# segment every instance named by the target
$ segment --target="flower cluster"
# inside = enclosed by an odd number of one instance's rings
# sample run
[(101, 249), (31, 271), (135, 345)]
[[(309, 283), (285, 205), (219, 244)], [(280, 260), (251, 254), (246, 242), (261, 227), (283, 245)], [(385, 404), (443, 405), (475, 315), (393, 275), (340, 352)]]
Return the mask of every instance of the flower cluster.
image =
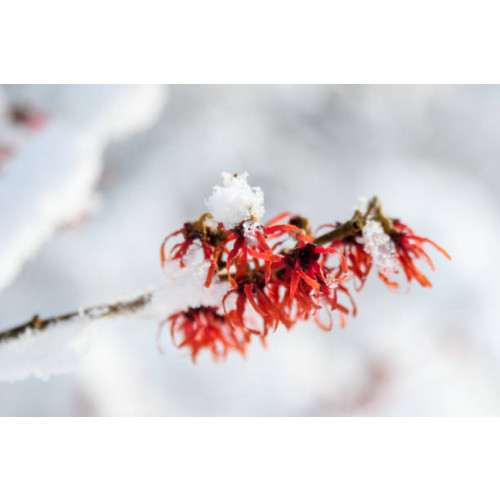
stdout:
[[(197, 252), (209, 264), (204, 286), (210, 288), (216, 283), (225, 283), (228, 288), (220, 303), (187, 308), (170, 315), (162, 323), (170, 323), (172, 337), (177, 346), (189, 348), (194, 362), (201, 349), (209, 350), (216, 359), (223, 358), (231, 349), (245, 354), (247, 345), (255, 335), (265, 344), (265, 337), (282, 325), (289, 330), (299, 321), (314, 320), (323, 330), (331, 330), (333, 323), (332, 312), (338, 313), (340, 325), (344, 327), (346, 314), (356, 315), (356, 307), (349, 285), (352, 281), (355, 292), (361, 290), (371, 270), (376, 268), (381, 279), (392, 289), (400, 286), (391, 276), (402, 270), (407, 281), (416, 280), (421, 286), (430, 287), (430, 282), (416, 266), (415, 261), (422, 258), (434, 269), (431, 259), (423, 248), (423, 243), (429, 243), (449, 258), (446, 252), (429, 239), (416, 236), (409, 227), (384, 215), (378, 200), (374, 197), (363, 211), (357, 210), (348, 222), (322, 225), (319, 230), (331, 229), (320, 236), (312, 237), (308, 219), (285, 212), (264, 224), (253, 214), (263, 214), (263, 196), (261, 191), (246, 185), (246, 176), (238, 177), (225, 174), (223, 187), (216, 187), (214, 195), (206, 201), (212, 212), (224, 215), (217, 218), (208, 212), (195, 222), (189, 222), (166, 238), (161, 247), (161, 263), (177, 262), (181, 268), (187, 265), (187, 256)], [(235, 224), (234, 213), (240, 213), (246, 218)], [(171, 238), (180, 238), (168, 251), (167, 247)], [(238, 197), (231, 190), (231, 185), (237, 186)], [(217, 207), (214, 198), (225, 206)], [(240, 203), (232, 210), (231, 203)], [(229, 198), (222, 196), (224, 192), (229, 193)]]

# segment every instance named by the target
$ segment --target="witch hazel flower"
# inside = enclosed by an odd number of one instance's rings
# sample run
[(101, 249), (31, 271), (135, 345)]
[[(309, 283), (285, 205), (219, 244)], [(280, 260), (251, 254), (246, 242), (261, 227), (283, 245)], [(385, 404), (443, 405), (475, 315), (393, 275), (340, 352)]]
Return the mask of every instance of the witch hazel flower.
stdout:
[[(348, 315), (356, 316), (357, 311), (353, 293), (361, 291), (372, 269), (393, 290), (400, 285), (392, 277), (402, 272), (408, 282), (415, 280), (423, 287), (433, 286), (416, 264), (423, 259), (434, 271), (434, 265), (423, 245), (429, 244), (449, 259), (448, 253), (430, 239), (418, 236), (405, 224), (384, 214), (379, 200), (375, 196), (357, 209), (348, 221), (325, 224), (313, 233), (307, 218), (288, 212), (281, 213), (267, 222), (261, 221), (264, 214), (264, 197), (262, 189), (248, 185), (248, 174), (224, 174), (221, 185), (216, 186), (206, 202), (209, 211), (193, 222), (188, 222), (165, 238), (160, 247), (160, 263), (172, 277), (171, 284), (183, 298), (157, 292), (142, 295), (131, 300), (110, 305), (105, 313), (99, 312), (97, 318), (115, 314), (135, 312), (147, 306), (156, 311), (161, 310), (166, 317), (160, 324), (159, 334), (168, 323), (173, 342), (178, 348), (188, 350), (194, 363), (202, 352), (211, 353), (215, 360), (222, 360), (233, 350), (245, 356), (251, 339), (258, 338), (264, 346), (268, 335), (279, 332), (280, 328), (290, 329), (299, 322), (312, 319), (321, 329), (329, 331), (333, 328), (333, 313), (340, 317), (340, 326), (344, 328)], [(0, 341), (17, 338), (27, 327), (40, 331), (51, 325), (75, 317), (77, 313), (41, 320), (37, 316), (27, 323), (0, 334)], [(192, 270), (196, 270), (196, 279), (187, 279), (185, 290), (175, 277), (176, 273), (189, 277)]]
[[(227, 277), (233, 286), (237, 286), (231, 270), (234, 263), (237, 275), (242, 275), (249, 265), (253, 265), (254, 270), (262, 270), (265, 274), (266, 284), (269, 280), (273, 263), (281, 262), (282, 257), (275, 252), (276, 248), (284, 243), (282, 238), (290, 238), (295, 245), (297, 241), (312, 241), (311, 237), (298, 227), (290, 224), (275, 224), (288, 215), (284, 212), (263, 226), (252, 221), (244, 221), (227, 233), (227, 237), (222, 241), (217, 250), (213, 263), (219, 272), (225, 256), (225, 269)], [(275, 239), (273, 247), (268, 244)]]
[[(318, 238), (321, 243), (340, 252), (344, 256), (348, 269), (348, 276), (345, 278), (352, 281), (354, 289), (358, 292), (362, 289), (371, 270), (373, 263), (372, 256), (366, 251), (362, 237), (363, 219), (361, 209), (356, 209), (355, 213), (351, 220), (344, 223), (330, 224), (324, 224), (318, 228), (316, 232), (329, 227), (330, 232)], [(367, 208), (367, 201), (362, 205)]]
[[(179, 348), (188, 348), (191, 352), (192, 361), (195, 362), (199, 352), (204, 349), (210, 351), (216, 360), (227, 355), (230, 350), (235, 350), (244, 355), (246, 347), (246, 342), (239, 331), (229, 325), (225, 317), (218, 312), (218, 308), (214, 306), (199, 306), (197, 307), (189, 307), (186, 311), (182, 310), (168, 317), (166, 322), (170, 322), (170, 330), (172, 339), (175, 345)], [(164, 321), (160, 326), (159, 334), (161, 334), (161, 329), (165, 323)]]
[[(416, 267), (415, 260), (423, 258), (434, 272), (435, 267), (430, 257), (423, 248), (424, 242), (432, 246), (448, 259), (451, 260), (451, 256), (442, 248), (433, 241), (429, 239), (415, 235), (411, 229), (397, 219), (394, 219), (393, 225), (396, 232), (393, 237), (397, 259), (403, 271), (408, 282), (415, 280), (423, 287), (433, 287), (429, 279)], [(388, 284), (394, 286), (393, 282)]]
[(412, 230), (398, 219), (394, 219), (384, 215), (378, 198), (373, 198), (370, 202), (365, 216), (362, 234), (365, 251), (370, 254), (378, 270), (379, 277), (393, 290), (399, 288), (399, 283), (389, 276), (397, 274), (402, 270), (408, 283), (415, 280), (423, 287), (432, 287), (430, 280), (419, 270), (415, 261), (422, 259), (427, 262), (431, 270), (435, 269), (432, 261), (423, 247), (424, 243), (430, 244), (447, 258), (451, 259), (450, 255), (443, 249), (430, 239), (415, 235)]
[[(180, 267), (186, 267), (186, 257), (190, 251), (197, 248), (202, 248), (204, 259), (208, 261), (212, 260), (215, 249), (225, 237), (225, 233), (218, 228), (214, 228), (212, 224), (206, 222), (210, 214), (203, 214), (196, 222), (186, 222), (182, 228), (172, 233), (166, 237), (161, 245), (160, 251), (161, 264), (163, 268), (168, 261), (179, 261)], [(181, 236), (181, 241), (177, 243), (169, 250), (167, 250), (167, 244), (171, 238), (175, 238)]]
[[(283, 319), (282, 315), (278, 306), (268, 295), (262, 274), (260, 277), (240, 278), (236, 287), (228, 291), (223, 299), (223, 307), (225, 315), (229, 323), (234, 329), (243, 331), (248, 341), (251, 335), (256, 335), (260, 337), (263, 342), (269, 331), (275, 331)], [(233, 307), (228, 306), (230, 298), (233, 298)], [(259, 322), (257, 318), (261, 318)]]
[[(276, 285), (286, 291), (279, 305), (288, 315), (294, 322), (298, 320), (307, 320), (311, 315), (318, 325), (324, 329), (328, 330), (332, 328), (331, 320), (327, 327), (320, 321), (317, 314), (322, 305), (326, 305), (328, 310), (333, 310), (338, 308), (336, 287), (344, 279), (347, 268), (345, 258), (333, 248), (324, 248), (309, 242), (299, 241), (298, 245), (293, 249), (287, 252), (283, 252), (281, 261), (273, 266), (276, 277), (274, 281), (274, 295), (277, 296)], [(327, 266), (327, 258), (334, 253), (339, 257), (339, 266), (337, 270)]]

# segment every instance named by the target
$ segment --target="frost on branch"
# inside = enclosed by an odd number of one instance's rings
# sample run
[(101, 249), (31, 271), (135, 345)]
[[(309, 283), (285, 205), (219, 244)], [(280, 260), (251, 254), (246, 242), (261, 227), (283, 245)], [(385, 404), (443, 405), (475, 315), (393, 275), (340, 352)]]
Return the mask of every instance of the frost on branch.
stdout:
[(250, 219), (260, 221), (264, 215), (264, 195), (261, 187), (250, 187), (247, 181), (248, 173), (238, 174), (231, 174), (224, 172), (222, 175), (223, 181), (222, 186), (216, 185), (213, 189), (211, 196), (205, 201), (205, 203), (214, 220), (223, 224), (226, 229), (231, 229), (243, 221)]

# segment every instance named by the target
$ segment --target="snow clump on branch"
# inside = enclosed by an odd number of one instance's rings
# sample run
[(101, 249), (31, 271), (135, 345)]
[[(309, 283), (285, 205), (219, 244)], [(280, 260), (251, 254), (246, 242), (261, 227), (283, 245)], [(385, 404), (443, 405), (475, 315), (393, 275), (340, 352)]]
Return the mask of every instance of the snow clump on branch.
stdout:
[(222, 172), (223, 186), (218, 185), (214, 186), (212, 194), (205, 202), (206, 205), (214, 220), (223, 224), (226, 229), (232, 229), (243, 221), (251, 219), (259, 221), (264, 215), (264, 193), (260, 187), (251, 187), (247, 181), (248, 173), (238, 174), (231, 174)]

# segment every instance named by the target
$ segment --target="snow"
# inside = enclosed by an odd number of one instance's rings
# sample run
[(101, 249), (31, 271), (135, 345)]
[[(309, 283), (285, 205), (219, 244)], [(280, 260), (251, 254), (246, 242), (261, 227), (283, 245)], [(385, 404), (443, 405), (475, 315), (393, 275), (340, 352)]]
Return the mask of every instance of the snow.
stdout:
[(377, 221), (370, 219), (366, 221), (362, 231), (362, 241), (366, 252), (372, 256), (373, 262), (379, 272), (387, 276), (396, 272), (398, 265), (397, 254), (394, 243), (390, 237), (385, 232), (382, 225)]
[(53, 376), (68, 373), (75, 369), (88, 347), (88, 337), (85, 331), (89, 329), (88, 319), (76, 318), (76, 319), (51, 326), (42, 331), (36, 331), (28, 328), (18, 339), (0, 342), (0, 381), (6, 381), (13, 382), (33, 377), (46, 380)]
[(43, 242), (47, 240), (59, 225), (73, 217), (85, 208), (101, 170), (101, 150), (97, 145), (76, 134), (67, 124), (54, 122), (48, 126), (47, 130), (32, 138), (9, 163), (9, 168), (0, 184), (0, 233), (4, 239), (0, 248), (0, 289), (10, 283), (20, 270), (25, 261), (35, 253)]
[(223, 171), (222, 176), (223, 181), (222, 186), (218, 185), (214, 186), (212, 193), (205, 203), (213, 218), (216, 222), (220, 222), (228, 229), (232, 229), (240, 223), (249, 219), (260, 221), (264, 214), (264, 195), (261, 187), (252, 187), (247, 183), (248, 173), (238, 174), (230, 174)]
[(242, 225), (242, 234), (246, 241), (249, 246), (255, 246), (257, 243), (257, 233), (263, 233), (263, 229), (260, 224), (251, 220), (246, 220)]
[(41, 246), (53, 235), (57, 228), (92, 210), (95, 204), (94, 191), (103, 170), (103, 153), (110, 140), (131, 134), (149, 126), (158, 119), (165, 93), (157, 86), (46, 86), (7, 87), (8, 93), (14, 102), (29, 102), (47, 111), (51, 120), (43, 130), (31, 136), (8, 163), (0, 180), (0, 233), (2, 237), (0, 248), (0, 290), (10, 284), (28, 259), (34, 256)]

